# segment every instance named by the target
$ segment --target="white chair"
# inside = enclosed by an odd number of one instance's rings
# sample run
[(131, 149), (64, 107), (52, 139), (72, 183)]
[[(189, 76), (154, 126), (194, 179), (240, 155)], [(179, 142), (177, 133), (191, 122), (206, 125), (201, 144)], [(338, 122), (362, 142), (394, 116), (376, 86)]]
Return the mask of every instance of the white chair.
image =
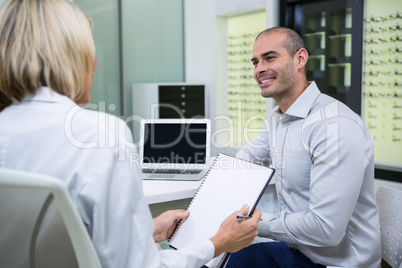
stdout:
[(0, 168), (0, 267), (69, 267), (94, 268), (101, 267), (99, 260), (88, 233), (64, 184), (58, 179), (48, 176)]
[[(396, 189), (385, 187), (380, 187), (376, 193), (376, 201), (379, 211), (381, 235), (382, 259), (381, 267), (384, 268), (402, 268), (402, 191)], [(327, 268), (334, 268), (337, 266), (327, 266)]]
[[(402, 196), (402, 191), (386, 187), (380, 187), (376, 193), (376, 202), (379, 208), (380, 216), (382, 255), (383, 260), (386, 261), (389, 266), (393, 268), (397, 268), (402, 267)], [(382, 267), (387, 267), (384, 262)]]

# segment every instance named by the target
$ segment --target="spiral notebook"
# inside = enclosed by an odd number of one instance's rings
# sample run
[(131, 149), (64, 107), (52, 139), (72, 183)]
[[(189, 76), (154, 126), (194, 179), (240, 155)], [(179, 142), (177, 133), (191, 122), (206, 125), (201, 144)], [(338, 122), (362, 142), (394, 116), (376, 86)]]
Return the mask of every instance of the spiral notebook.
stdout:
[[(249, 216), (251, 216), (260, 199), (272, 178), (275, 171), (273, 169), (255, 164), (223, 154), (218, 154), (207, 173), (203, 178), (187, 209), (190, 211), (190, 216), (184, 221), (180, 221), (169, 240), (169, 244), (172, 248), (179, 249), (192, 244), (201, 242), (210, 238), (217, 233), (221, 224), (229, 215), (238, 210), (245, 204), (250, 206)], [(220, 267), (228, 258), (229, 254), (225, 253), (211, 261), (206, 265), (209, 267)]]

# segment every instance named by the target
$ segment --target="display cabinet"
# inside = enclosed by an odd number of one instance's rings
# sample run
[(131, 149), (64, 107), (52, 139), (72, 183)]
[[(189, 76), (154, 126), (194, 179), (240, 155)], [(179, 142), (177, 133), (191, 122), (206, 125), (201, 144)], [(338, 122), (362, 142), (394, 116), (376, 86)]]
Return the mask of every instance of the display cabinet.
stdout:
[(132, 84), (132, 105), (133, 115), (125, 120), (129, 123), (133, 131), (134, 142), (138, 142), (141, 136), (140, 129), (140, 121), (143, 119), (166, 118), (192, 118), (196, 117), (201, 118), (208, 117), (205, 99), (206, 85), (201, 83), (168, 82), (164, 83), (136, 83)]
[(159, 101), (160, 104), (159, 109), (159, 118), (182, 118), (205, 117), (205, 85), (160, 85), (158, 89)]
[(361, 66), (362, 56), (361, 50), (362, 44), (362, 33), (363, 1), (356, 0), (354, 1), (340, 0), (332, 1), (281, 1), (281, 17), (280, 22), (281, 26), (285, 26), (296, 30), (303, 38), (307, 49), (309, 53), (309, 59), (307, 65), (307, 76), (308, 80), (314, 80), (321, 91), (341, 101), (350, 107), (354, 111), (359, 114), (361, 113), (361, 78), (362, 70)]

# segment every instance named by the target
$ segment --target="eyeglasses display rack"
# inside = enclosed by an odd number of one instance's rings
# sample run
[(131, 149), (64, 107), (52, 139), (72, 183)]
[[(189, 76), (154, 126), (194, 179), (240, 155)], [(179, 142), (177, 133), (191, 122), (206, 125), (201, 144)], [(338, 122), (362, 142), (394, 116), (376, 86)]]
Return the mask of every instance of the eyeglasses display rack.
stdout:
[[(251, 61), (253, 44), (256, 37), (259, 33), (265, 29), (265, 11), (261, 11), (248, 14), (227, 17), (226, 30), (227, 28), (226, 49), (227, 53), (226, 58), (226, 87), (227, 91), (226, 98), (227, 115), (230, 119), (233, 136), (233, 143), (234, 147), (240, 147), (249, 142), (258, 134), (265, 119), (265, 101), (261, 94), (253, 75), (253, 66)], [(248, 131), (253, 128), (256, 131)]]
[[(382, 1), (366, 0), (366, 15), (364, 19), (364, 59), (363, 82), (363, 116), (369, 131), (375, 139), (375, 158), (377, 169), (377, 176), (384, 177), (390, 177), (394, 179), (398, 177), (402, 178), (402, 60), (402, 2), (398, 0), (388, 0)], [(386, 170), (395, 171), (394, 173), (386, 172)]]

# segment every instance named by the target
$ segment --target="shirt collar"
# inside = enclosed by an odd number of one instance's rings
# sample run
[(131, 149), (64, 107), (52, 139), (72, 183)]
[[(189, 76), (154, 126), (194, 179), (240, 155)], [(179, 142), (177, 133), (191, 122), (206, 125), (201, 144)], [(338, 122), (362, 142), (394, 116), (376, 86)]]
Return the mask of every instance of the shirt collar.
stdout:
[(69, 97), (62, 95), (51, 89), (47, 87), (41, 87), (34, 93), (36, 94), (27, 94), (22, 101), (25, 102), (41, 102), (54, 103), (58, 103), (75, 104)]
[(286, 112), (285, 114), (294, 117), (302, 118), (306, 118), (309, 113), (312, 106), (315, 101), (320, 94), (321, 93), (316, 84), (313, 80), (312, 82), (309, 82), (309, 85), (304, 91), (289, 108)]

